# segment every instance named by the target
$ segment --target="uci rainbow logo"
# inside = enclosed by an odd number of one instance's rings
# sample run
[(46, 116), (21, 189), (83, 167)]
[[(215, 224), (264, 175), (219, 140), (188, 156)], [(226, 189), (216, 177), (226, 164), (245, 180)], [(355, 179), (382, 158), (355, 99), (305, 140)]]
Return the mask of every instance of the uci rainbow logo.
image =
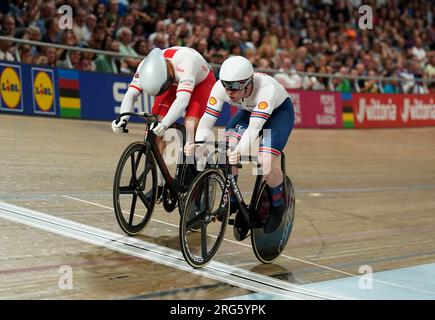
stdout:
[(46, 71), (39, 71), (34, 79), (33, 84), (33, 88), (34, 98), (37, 106), (42, 113), (53, 113), (54, 99), (54, 88), (52, 78)]
[(21, 84), (20, 79), (17, 73), (14, 69), (10, 67), (6, 67), (2, 72), (0, 78), (0, 85), (1, 97), (7, 108), (12, 109), (17, 109), (17, 107), (20, 103), (21, 99)]

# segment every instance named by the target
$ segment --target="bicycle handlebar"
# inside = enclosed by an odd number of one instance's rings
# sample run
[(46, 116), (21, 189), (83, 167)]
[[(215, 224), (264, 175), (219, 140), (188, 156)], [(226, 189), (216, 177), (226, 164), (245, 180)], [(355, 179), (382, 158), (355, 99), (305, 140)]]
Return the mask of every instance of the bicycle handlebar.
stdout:
[[(193, 144), (198, 145), (205, 144), (209, 143), (210, 144), (212, 143), (205, 141), (194, 141)], [(238, 163), (234, 165), (230, 164), (230, 165), (240, 169), (243, 167), (241, 163)], [(219, 147), (219, 141), (215, 141), (215, 143), (214, 141), (215, 147)], [(228, 146), (228, 141), (226, 144), (227, 148)]]
[[(143, 118), (148, 121), (148, 119), (152, 119), (152, 121), (157, 121), (157, 116), (151, 113), (140, 112), (140, 113), (129, 112), (125, 112), (118, 115), (116, 122), (117, 124), (121, 119), (121, 117), (126, 116), (135, 116)], [(130, 131), (124, 127), (123, 130), (124, 133), (128, 133)]]
[(151, 113), (139, 112), (141, 113), (128, 112), (123, 113), (119, 114), (117, 118), (117, 122), (119, 122), (123, 116), (135, 116), (147, 119), (152, 118), (153, 120), (157, 120), (157, 116)]

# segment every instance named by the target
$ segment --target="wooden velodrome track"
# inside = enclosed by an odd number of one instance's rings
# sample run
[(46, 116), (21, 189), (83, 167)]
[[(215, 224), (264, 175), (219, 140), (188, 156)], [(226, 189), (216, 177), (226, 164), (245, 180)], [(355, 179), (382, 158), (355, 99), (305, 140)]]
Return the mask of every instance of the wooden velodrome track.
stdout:
[[(167, 214), (161, 206), (156, 207), (152, 220), (141, 235), (133, 239), (124, 237), (116, 222), (112, 208), (112, 181), (117, 162), (124, 148), (131, 142), (142, 139), (142, 124), (129, 124), (130, 133), (126, 135), (113, 135), (109, 122), (68, 120), (0, 114), (0, 299), (222, 299), (247, 295), (255, 292), (277, 294), (284, 298), (331, 298), (327, 292), (307, 292), (300, 289), (305, 284), (360, 275), (360, 266), (369, 266), (376, 272), (435, 263), (435, 128), (352, 130), (294, 130), (286, 149), (288, 175), (293, 179), (297, 199), (295, 225), (284, 254), (271, 265), (262, 265), (254, 256), (248, 239), (241, 243), (235, 241), (230, 228), (210, 268), (196, 272), (182, 260), (178, 242), (178, 213)], [(59, 285), (63, 266), (71, 267), (73, 287), (68, 290)], [(243, 192), (249, 192), (253, 180), (247, 168), (239, 180)], [(44, 227), (40, 213), (48, 214), (49, 219), (62, 218), (52, 228)], [(113, 237), (122, 239), (123, 245), (113, 247)], [(130, 241), (134, 241), (136, 252), (125, 249)], [(252, 279), (266, 282), (253, 288)], [(25, 216), (35, 218), (36, 222), (26, 221)], [(98, 236), (90, 236), (91, 231), (99, 230)], [(85, 225), (95, 228), (88, 232)], [(66, 221), (74, 224), (65, 228)], [(358, 278), (354, 288), (358, 291)], [(401, 287), (399, 282), (390, 285)]]

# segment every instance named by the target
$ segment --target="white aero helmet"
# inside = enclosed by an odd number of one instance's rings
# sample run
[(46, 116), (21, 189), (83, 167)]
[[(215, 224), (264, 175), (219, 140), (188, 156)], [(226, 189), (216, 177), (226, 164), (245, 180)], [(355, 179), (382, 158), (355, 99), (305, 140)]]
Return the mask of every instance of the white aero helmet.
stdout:
[(158, 48), (154, 48), (148, 55), (142, 63), (138, 70), (139, 76), (139, 80), (141, 87), (148, 95), (155, 96), (159, 95), (168, 89), (172, 84), (173, 80), (168, 74), (166, 63), (162, 50)]
[(219, 77), (224, 88), (228, 90), (241, 90), (245, 88), (252, 82), (252, 78), (254, 73), (254, 68), (249, 60), (241, 56), (233, 56), (224, 61), (222, 65), (219, 73)]

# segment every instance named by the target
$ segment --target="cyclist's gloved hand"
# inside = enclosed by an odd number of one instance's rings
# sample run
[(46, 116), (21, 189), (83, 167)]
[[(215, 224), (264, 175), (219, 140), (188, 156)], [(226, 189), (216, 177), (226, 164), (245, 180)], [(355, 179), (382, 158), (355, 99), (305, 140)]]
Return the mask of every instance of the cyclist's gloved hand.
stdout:
[(167, 129), (165, 125), (164, 125), (160, 122), (156, 123), (158, 124), (153, 123), (152, 125), (151, 123), (151, 128), (156, 135), (162, 137), (166, 131)]
[(187, 158), (188, 157), (189, 157), (193, 155), (194, 153), (195, 147), (193, 143), (191, 142), (186, 142), (185, 146), (184, 147), (184, 152)]
[(112, 128), (113, 132), (117, 133), (121, 133), (125, 130), (128, 123), (128, 121), (126, 117), (122, 117), (120, 121), (118, 123), (116, 119), (112, 122)]
[(240, 155), (240, 153), (238, 149), (234, 149), (236, 150), (228, 150), (228, 158), (229, 162), (231, 165), (235, 165), (239, 163)]

